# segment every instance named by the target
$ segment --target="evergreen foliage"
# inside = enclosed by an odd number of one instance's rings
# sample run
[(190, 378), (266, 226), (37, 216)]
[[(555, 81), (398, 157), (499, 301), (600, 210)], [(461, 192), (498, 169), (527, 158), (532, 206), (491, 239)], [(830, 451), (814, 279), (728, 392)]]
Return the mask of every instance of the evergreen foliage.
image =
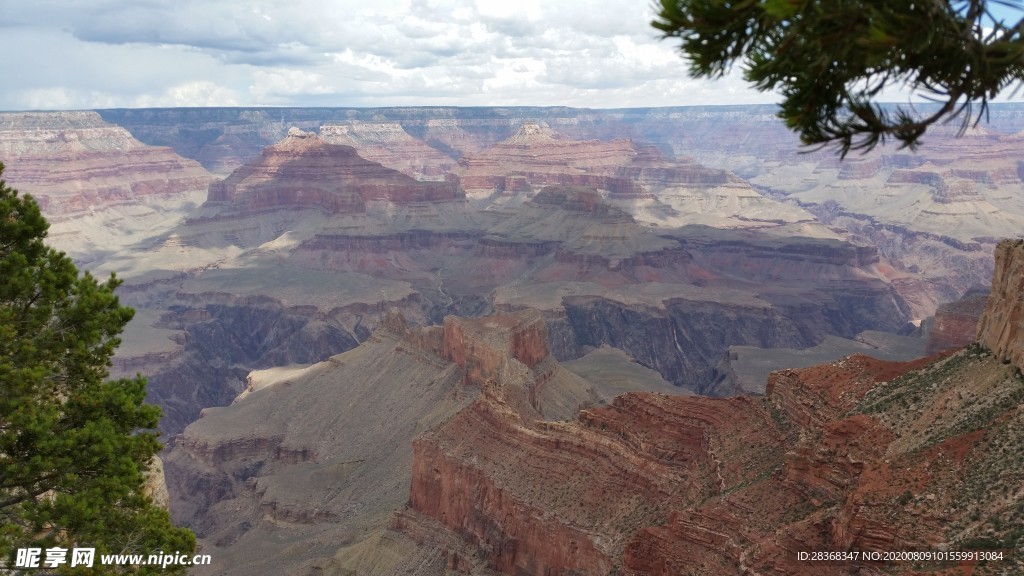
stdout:
[[(155, 506), (143, 490), (146, 470), (160, 446), (154, 431), (161, 411), (158, 407), (144, 404), (145, 378), (106, 381), (112, 356), (120, 341), (118, 337), (134, 310), (120, 305), (113, 291), (120, 282), (112, 275), (105, 283), (79, 271), (67, 256), (45, 245), (48, 224), (31, 196), (22, 196), (0, 179), (0, 565), (13, 566), (16, 549), (31, 547), (95, 547), (97, 560), (102, 553), (151, 554), (159, 551), (193, 553), (196, 541), (190, 531), (173, 526), (166, 511)], [(95, 566), (88, 574), (175, 573), (172, 569)]]
[[(681, 39), (681, 52), (690, 60), (690, 74), (695, 77), (720, 77), (741, 61), (746, 80), (762, 91), (778, 90), (783, 98), (779, 115), (809, 145), (837, 145), (841, 156), (855, 149), (868, 150), (892, 137), (911, 149), (917, 145), (928, 127), (937, 122), (959, 118), (961, 132), (985, 116), (989, 99), (1021, 80), (1024, 73), (1024, 19), (1009, 26), (992, 14), (990, 4), (1017, 5), (1011, 1), (959, 0), (660, 0), (660, 11), (652, 25), (668, 37)], [(877, 100), (886, 89), (903, 86), (938, 105), (919, 112), (909, 107), (884, 108)]]

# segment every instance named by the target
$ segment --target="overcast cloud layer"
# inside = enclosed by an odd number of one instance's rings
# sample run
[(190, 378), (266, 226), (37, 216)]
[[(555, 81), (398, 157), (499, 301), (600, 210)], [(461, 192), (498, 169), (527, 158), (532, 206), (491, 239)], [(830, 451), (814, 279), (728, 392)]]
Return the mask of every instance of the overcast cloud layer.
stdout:
[(0, 0), (0, 31), (9, 50), (0, 62), (0, 110), (189, 106), (563, 105), (594, 108), (772, 102), (776, 97), (751, 90), (735, 75), (716, 82), (690, 80), (672, 41), (661, 41), (649, 23), (654, 14), (649, 0), (510, 0), (395, 1), (337, 0)]

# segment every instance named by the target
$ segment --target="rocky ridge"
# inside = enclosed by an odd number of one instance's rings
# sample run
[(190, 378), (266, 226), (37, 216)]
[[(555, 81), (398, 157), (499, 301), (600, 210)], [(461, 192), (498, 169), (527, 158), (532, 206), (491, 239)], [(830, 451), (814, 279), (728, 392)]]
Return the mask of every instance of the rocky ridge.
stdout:
[(170, 149), (148, 146), (135, 139), (124, 128), (104, 123), (96, 112), (29, 113), (0, 113), (0, 157), (6, 165), (5, 179), (22, 192), (32, 194), (50, 218), (104, 208), (120, 203), (137, 202), (151, 196), (174, 196), (205, 188), (213, 178), (194, 161), (175, 155)]
[[(1024, 291), (1016, 272), (1024, 258), (1020, 241), (1001, 242), (994, 290), (978, 331), (983, 343), (994, 344), (994, 356), (978, 345), (947, 357), (900, 364), (856, 356), (826, 365), (773, 373), (763, 396), (714, 399), (627, 393), (608, 407), (583, 410), (576, 422), (552, 425), (532, 420), (500, 399), (500, 381), (471, 406), (416, 442), (409, 511), (396, 526), (446, 550), (447, 566), (464, 573), (615, 573), (635, 575), (724, 574), (848, 574), (852, 571), (966, 569), (976, 574), (1002, 574), (1021, 570), (1024, 533), (1013, 519), (1024, 513), (1021, 471), (1006, 456), (1024, 449), (1024, 380), (1019, 367), (1006, 364), (1021, 346), (1010, 337), (1022, 323), (1012, 305)], [(933, 561), (915, 564), (874, 561), (863, 554), (894, 550), (955, 550), (988, 553), (998, 562)], [(418, 514), (439, 522), (467, 545), (460, 548), (416, 530)], [(840, 561), (800, 562), (798, 552), (816, 550), (858, 552)]]
[(367, 203), (378, 199), (400, 204), (457, 200), (464, 196), (456, 182), (420, 182), (411, 177), (362, 158), (353, 147), (326, 143), (315, 135), (293, 128), (284, 140), (266, 149), (258, 160), (237, 170), (225, 180), (211, 184), (208, 199), (209, 203), (228, 203), (243, 211), (256, 211), (287, 207), (317, 206), (332, 214), (365, 212)]
[(518, 203), (548, 186), (585, 187), (599, 190), (613, 203), (642, 222), (664, 227), (691, 224), (704, 224), (727, 228), (765, 228), (784, 227), (799, 228), (803, 236), (834, 237), (832, 233), (815, 223), (813, 216), (803, 210), (778, 203), (759, 194), (744, 181), (728, 171), (707, 168), (688, 158), (667, 159), (655, 146), (638, 144), (627, 139), (577, 141), (554, 130), (547, 124), (525, 121), (514, 135), (482, 151), (461, 156), (457, 171), (469, 197), (484, 205), (498, 206)]
[[(595, 385), (566, 372), (551, 356), (546, 321), (536, 311), (474, 319), (448, 317), (443, 326), (413, 329), (394, 311), (359, 348), (307, 368), (278, 373), (229, 407), (209, 410), (177, 440), (166, 465), (173, 494), (191, 495), (172, 504), (172, 511), (203, 529), (202, 537), (241, 572), (258, 564), (282, 571), (313, 570), (326, 574), (559, 574), (836, 574), (971, 569), (975, 575), (1019, 570), (1024, 534), (1014, 520), (1024, 513), (1024, 478), (1012, 459), (1024, 450), (1024, 380), (1018, 368), (976, 346), (948, 356), (901, 363), (856, 356), (819, 366), (773, 373), (762, 396), (711, 398), (633, 392), (611, 399)], [(872, 560), (863, 554), (897, 550), (1003, 552), (999, 562), (939, 561), (916, 565)], [(981, 326), (1020, 324), (999, 302), (1015, 302), (1020, 289), (1012, 281), (994, 283), (1008, 292), (995, 294)], [(857, 558), (812, 563), (800, 561), (797, 553), (817, 550), (857, 551)], [(1013, 276), (1020, 244), (1008, 241), (1002, 267)], [(273, 542), (303, 542), (300, 556)], [(419, 416), (394, 412), (413, 409)]]
[[(542, 425), (510, 410), (507, 403), (481, 396), (473, 406), (415, 442), (410, 506), (396, 526), (447, 550), (447, 565), (460, 573), (647, 574), (850, 574), (852, 570), (893, 570), (906, 574), (907, 564), (854, 559), (810, 564), (798, 560), (799, 551), (980, 550), (1002, 551), (1004, 560), (980, 569), (975, 563), (930, 562), (927, 567), (975, 566), (975, 574), (1013, 572), (1024, 538), (1011, 519), (1021, 513), (1020, 472), (1003, 458), (1021, 446), (1023, 381), (1018, 374), (975, 349), (934, 363), (899, 364), (855, 356), (834, 364), (774, 374), (764, 398), (713, 399), (629, 393), (607, 407), (584, 410), (576, 422)], [(418, 514), (439, 522), (466, 544), (461, 549), (416, 531)]]
[[(220, 173), (259, 156), (261, 150), (283, 138), (290, 126), (315, 131), (326, 125), (361, 134), (369, 155), (375, 142), (392, 142), (400, 131), (451, 159), (472, 158), (515, 135), (523, 124), (544, 125), (560, 137), (554, 143), (568, 150), (572, 142), (634, 142), (639, 152), (630, 170), (640, 167), (657, 174), (646, 151), (655, 148), (679, 167), (680, 157), (691, 157), (704, 165), (703, 174), (726, 170), (753, 183), (753, 189), (728, 184), (719, 191), (707, 185), (665, 191), (672, 202), (650, 198), (650, 187), (641, 183), (642, 196), (613, 200), (641, 221), (661, 225), (699, 218), (687, 206), (699, 206), (707, 215), (703, 224), (776, 230), (782, 235), (842, 238), (877, 247), (890, 269), (885, 273), (911, 306), (915, 322), (931, 316), (939, 305), (958, 300), (971, 286), (988, 283), (992, 275), (991, 252), (998, 237), (1014, 234), (1022, 227), (1016, 161), (1023, 115), (1018, 106), (997, 104), (990, 109), (989, 126), (957, 138), (955, 129), (937, 130), (916, 154), (886, 148), (839, 162), (828, 152), (807, 153), (777, 119), (771, 106), (726, 106), (615, 110), (585, 110), (566, 108), (449, 108), (149, 110), (101, 110), (104, 119), (126, 127), (138, 138), (150, 144), (173, 146), (182, 155), (198, 159)], [(507, 190), (527, 181), (512, 173)], [(502, 203), (514, 200), (520, 192), (494, 198)], [(600, 178), (630, 176), (628, 171), (618, 174), (602, 174)], [(396, 157), (396, 169), (407, 160)]]
[(354, 147), (360, 156), (369, 160), (397, 170), (420, 180), (443, 180), (446, 174), (450, 173), (456, 164), (454, 159), (407, 133), (399, 123), (380, 123), (361, 122), (348, 124), (326, 124), (320, 127), (319, 134), (321, 139), (330, 144), (341, 144)]
[[(506, 397), (518, 408), (536, 416), (567, 417), (600, 399), (600, 392), (563, 368), (547, 353), (545, 323), (538, 313), (472, 319), (448, 318), (443, 327), (410, 328), (396, 309), (390, 312), (379, 330), (353, 350), (301, 369), (261, 373), (257, 382), (230, 406), (209, 409), (176, 440), (165, 462), (175, 518), (195, 527), (205, 543), (215, 548), (229, 570), (241, 573), (255, 565), (289, 571), (301, 566), (330, 567), (338, 546), (353, 546), (386, 529), (389, 514), (407, 500), (415, 436), (436, 427), (465, 408), (497, 379), (516, 373), (517, 383), (530, 386)], [(306, 551), (299, 559), (266, 539), (305, 542)]]
[(988, 288), (977, 287), (968, 291), (960, 300), (939, 306), (933, 318), (923, 326), (927, 331), (927, 342), (925, 350), (928, 355), (960, 349), (978, 340), (978, 323), (984, 312), (988, 301), (990, 292)]
[(4, 179), (13, 187), (34, 197), (51, 223), (49, 238), (58, 247), (68, 252), (80, 262), (92, 262), (98, 257), (124, 248), (145, 235), (168, 229), (180, 222), (187, 210), (199, 202), (212, 176), (195, 161), (175, 154), (170, 148), (150, 146), (138, 141), (125, 128), (104, 122), (96, 112), (34, 112), (0, 113), (0, 159), (5, 165)]
[(992, 351), (997, 357), (1013, 363), (1024, 371), (1024, 239), (1001, 241), (995, 251), (995, 273), (992, 285), (992, 290), (984, 313), (978, 325), (978, 341)]

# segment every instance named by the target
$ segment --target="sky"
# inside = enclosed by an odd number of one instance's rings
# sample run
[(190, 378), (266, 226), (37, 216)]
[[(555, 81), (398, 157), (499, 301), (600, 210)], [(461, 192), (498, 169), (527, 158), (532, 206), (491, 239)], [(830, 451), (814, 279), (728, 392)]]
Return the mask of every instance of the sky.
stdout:
[(602, 108), (777, 102), (778, 96), (748, 88), (737, 71), (719, 80), (691, 80), (672, 40), (661, 40), (650, 24), (655, 12), (652, 0), (0, 0), (0, 33), (8, 50), (0, 62), (0, 110), (41, 110), (128, 107), (233, 106), (558, 106)]
[(748, 89), (737, 75), (714, 82), (691, 80), (673, 42), (661, 39), (649, 24), (654, 15), (653, 0), (449, 0), (0, 0), (0, 32), (9, 51), (0, 62), (0, 110), (199, 106), (282, 106), (527, 105), (601, 108), (774, 102), (776, 98)]

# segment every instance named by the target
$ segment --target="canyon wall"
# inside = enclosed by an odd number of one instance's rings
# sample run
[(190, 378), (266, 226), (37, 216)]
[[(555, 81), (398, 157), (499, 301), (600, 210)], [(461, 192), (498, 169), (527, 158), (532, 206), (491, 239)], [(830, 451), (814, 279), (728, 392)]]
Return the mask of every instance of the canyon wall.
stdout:
[[(228, 406), (208, 409), (173, 442), (166, 463), (175, 519), (194, 527), (205, 544), (225, 563), (216, 569), (241, 574), (260, 566), (275, 566), (287, 573), (309, 563), (326, 567), (339, 547), (355, 546), (390, 526), (388, 516), (408, 499), (417, 436), (428, 432), (471, 407), (478, 396), (500, 393), (508, 409), (540, 419), (543, 412), (560, 413), (560, 403), (568, 401), (572, 414), (595, 399), (583, 381), (560, 368), (547, 353), (544, 320), (537, 312), (477, 319), (449, 318), (444, 327), (418, 328), (409, 326), (397, 309), (390, 310), (377, 331), (363, 340), (357, 348), (309, 366), (264, 370), (252, 376), (249, 389)], [(278, 538), (311, 544), (299, 558), (289, 553)], [(496, 386), (509, 387), (497, 393)]]
[(461, 199), (464, 195), (455, 179), (445, 182), (420, 182), (411, 177), (362, 158), (353, 147), (326, 143), (315, 135), (292, 129), (284, 140), (264, 150), (259, 159), (235, 171), (228, 178), (210, 185), (208, 201), (228, 203), (245, 210), (256, 211), (287, 207), (317, 206), (331, 213), (365, 212), (368, 201), (383, 200), (394, 203), (432, 202)]
[[(597, 385), (563, 370), (557, 360), (580, 359), (609, 345), (683, 390), (721, 396), (737, 391), (718, 368), (731, 345), (808, 347), (833, 334), (851, 338), (866, 328), (900, 332), (945, 301), (957, 299), (990, 265), (988, 231), (1019, 230), (1019, 180), (1012, 137), (972, 134), (970, 169), (958, 164), (953, 144), (930, 160), (893, 153), (841, 165), (817, 153), (799, 157), (769, 108), (647, 110), (487, 109), (105, 111), (150, 144), (169, 145), (228, 177), (209, 186), (208, 202), (170, 232), (152, 231), (137, 251), (113, 255), (106, 265), (130, 271), (123, 298), (153, 313), (161, 345), (118, 359), (119, 371), (153, 367), (151, 393), (169, 415), (163, 430), (175, 437), (166, 466), (175, 517), (194, 525), (230, 572), (360, 574), (422, 572), (656, 574), (809, 573), (794, 559), (796, 550), (859, 548), (874, 550), (972, 545), (989, 537), (1005, 548), (1018, 545), (1009, 527), (1019, 515), (1019, 470), (1001, 464), (1000, 454), (1020, 452), (1020, 386), (1010, 361), (1020, 367), (1018, 244), (1001, 245), (993, 298), (977, 335), (995, 358), (976, 347), (932, 364), (896, 365), (858, 358), (773, 375), (764, 397), (688, 398), (636, 392), (609, 402)], [(851, 566), (822, 564), (819, 574), (846, 574)], [(41, 142), (69, 151), (78, 144), (46, 136)], [(155, 184), (139, 187), (141, 196), (163, 195)], [(134, 143), (105, 128), (108, 141)]]
[[(1013, 550), (1024, 546), (1012, 520), (1019, 515), (1021, 471), (1004, 456), (1022, 450), (1024, 382), (1016, 368), (976, 346), (945, 357), (899, 363), (854, 356), (819, 366), (773, 373), (763, 395), (713, 399), (634, 391), (603, 405), (586, 381), (567, 375), (550, 355), (545, 319), (536, 310), (475, 319), (449, 317), (441, 327), (414, 329), (394, 310), (357, 349), (306, 368), (280, 372), (227, 407), (209, 410), (176, 441), (167, 465), (172, 494), (187, 495), (171, 504), (178, 516), (202, 528), (201, 537), (239, 573), (258, 565), (282, 570), (313, 569), (327, 574), (396, 575), (420, 568), (422, 574), (701, 574), (772, 573), (845, 575), (855, 571), (899, 570), (904, 565), (863, 559), (811, 563), (798, 561), (797, 552), (820, 550)], [(997, 300), (1013, 303), (1021, 287), (1007, 284)], [(305, 542), (302, 555), (291, 554), (281, 542)], [(1024, 568), (1015, 558), (998, 565), (1011, 571)], [(568, 398), (573, 410), (552, 409)], [(1008, 241), (1008, 256), (1020, 245)]]
[[(956, 130), (939, 128), (916, 154), (885, 148), (840, 162), (827, 152), (805, 153), (768, 106), (727, 106), (616, 110), (586, 110), (566, 108), (456, 108), (124, 110), (101, 110), (104, 120), (126, 127), (135, 137), (151, 145), (170, 146), (183, 156), (200, 160), (210, 169), (223, 174), (258, 156), (262, 149), (283, 139), (291, 127), (322, 133), (324, 138), (342, 140), (385, 166), (423, 178), (438, 179), (447, 162), (463, 161), (451, 169), (483, 184), (481, 190), (499, 191), (496, 201), (503, 202), (547, 184), (585, 185), (613, 191), (612, 198), (641, 221), (662, 226), (699, 222), (715, 226), (784, 227), (793, 235), (831, 235), (878, 247), (894, 286), (910, 304), (916, 322), (932, 315), (939, 305), (959, 299), (971, 286), (988, 283), (992, 274), (991, 253), (997, 239), (1015, 234), (1024, 224), (1017, 165), (1021, 112), (1017, 105), (992, 106), (988, 126), (957, 137)], [(521, 138), (524, 125), (530, 128), (532, 143)], [(503, 161), (497, 152), (504, 148), (512, 155)], [(544, 160), (558, 156), (561, 167)]]
[(3, 177), (14, 187), (35, 197), (49, 218), (100, 209), (120, 203), (137, 202), (153, 196), (173, 196), (205, 188), (213, 178), (196, 161), (175, 155), (170, 148), (148, 146), (137, 140), (124, 128), (103, 122), (96, 112), (0, 113), (0, 160), (7, 166)]
[(169, 229), (181, 221), (188, 210), (200, 202), (204, 191), (213, 178), (197, 161), (177, 155), (171, 148), (143, 144), (122, 127), (104, 122), (97, 112), (76, 111), (72, 112), (0, 112), (0, 162), (5, 164), (4, 179), (23, 194), (32, 194), (51, 224), (48, 236), (50, 243), (69, 254), (81, 265), (92, 265), (146, 237)]
[(936, 311), (935, 315), (928, 323), (923, 325), (927, 332), (926, 354), (930, 355), (962, 348), (977, 340), (978, 324), (988, 302), (990, 290), (985, 288), (975, 288), (967, 292), (960, 300), (941, 305)]
[[(1005, 441), (1017, 447), (1024, 439), (1010, 422), (1019, 420), (1024, 380), (995, 359), (972, 350), (941, 361), (900, 364), (856, 356), (828, 365), (778, 373), (770, 380), (766, 396), (714, 399), (628, 393), (606, 407), (585, 409), (577, 421), (541, 425), (503, 399), (514, 387), (513, 381), (498, 382), (466, 409), (415, 442), (409, 505), (394, 529), (414, 533), (417, 514), (439, 523), (464, 543), (465, 549), (442, 544), (448, 536), (416, 534), (423, 549), (441, 545), (459, 574), (619, 574), (642, 575), (774, 573), (844, 575), (857, 570), (898, 569), (900, 565), (862, 558), (810, 563), (800, 561), (796, 553), (827, 549), (861, 551), (961, 549), (995, 525), (994, 550), (1024, 545), (1004, 523), (1016, 514), (1019, 496), (1003, 501), (990, 488), (1013, 486), (1020, 474), (998, 456)], [(981, 440), (985, 429), (1000, 440)], [(907, 396), (932, 385), (930, 394)], [(891, 403), (901, 398), (911, 398), (908, 406)], [(976, 471), (957, 464), (976, 463)], [(1020, 565), (1015, 559), (1000, 567)]]
[(979, 321), (977, 337), (979, 342), (990, 349), (996, 356), (1013, 363), (1019, 368), (1024, 369), (1024, 240), (1004, 240), (997, 246), (995, 254), (995, 273), (992, 284), (992, 290), (984, 313)]
[[(381, 328), (363, 340), (357, 348), (315, 364), (284, 370), (264, 370), (248, 391), (229, 406), (208, 409), (175, 439), (165, 460), (173, 518), (194, 528), (209, 553), (220, 559), (219, 565), (198, 569), (200, 573), (234, 574), (306, 571), (329, 562), (340, 546), (366, 539), (370, 531), (380, 532), (392, 510), (400, 508), (408, 496), (413, 436), (434, 427), (473, 400), (477, 389), (464, 386), (462, 370), (434, 354), (441, 349), (442, 332), (409, 328), (396, 309), (388, 314)], [(294, 542), (303, 542), (299, 556), (290, 551)]]

